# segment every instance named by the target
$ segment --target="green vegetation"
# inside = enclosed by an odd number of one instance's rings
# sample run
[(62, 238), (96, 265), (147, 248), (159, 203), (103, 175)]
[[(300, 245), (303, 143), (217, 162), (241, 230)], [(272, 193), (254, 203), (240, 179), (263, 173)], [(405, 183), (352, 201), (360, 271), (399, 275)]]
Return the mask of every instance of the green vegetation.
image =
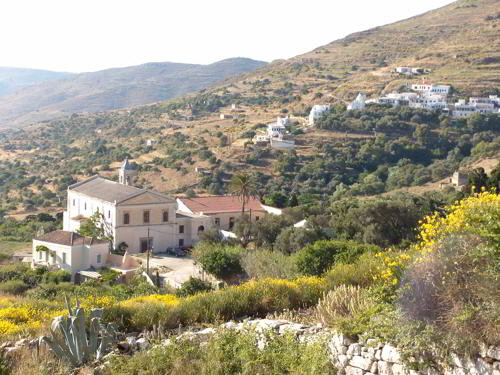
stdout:
[[(268, 374), (283, 375), (287, 374), (318, 375), (336, 374), (328, 359), (326, 343), (321, 341), (314, 343), (297, 341), (293, 335), (279, 335), (273, 332), (258, 333), (248, 328), (243, 332), (237, 332), (233, 330), (225, 330), (208, 339), (207, 344), (201, 345), (199, 339), (176, 339), (169, 345), (161, 347), (129, 357), (120, 357), (113, 359), (110, 367), (105, 370), (104, 375), (123, 374), (137, 375), (142, 374), (151, 374), (192, 375), (196, 374), (219, 375), (235, 375)], [(267, 344), (259, 349), (258, 342), (264, 340)]]

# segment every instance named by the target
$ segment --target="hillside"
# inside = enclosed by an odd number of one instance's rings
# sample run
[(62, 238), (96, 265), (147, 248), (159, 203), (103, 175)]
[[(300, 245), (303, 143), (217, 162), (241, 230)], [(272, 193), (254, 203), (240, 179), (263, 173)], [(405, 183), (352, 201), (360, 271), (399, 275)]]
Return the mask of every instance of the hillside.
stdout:
[(203, 89), (236, 74), (264, 66), (264, 62), (243, 58), (233, 58), (206, 65), (171, 63), (150, 63), (130, 67), (109, 69), (96, 72), (77, 74), (56, 81), (44, 82), (21, 89), (0, 99), (0, 127), (14, 126), (69, 115), (75, 112), (93, 112), (123, 108), (165, 100)]
[[(496, 38), (500, 21), (496, 16), (498, 0), (461, 1), (417, 17), (350, 36), (305, 55), (285, 61), (278, 61), (226, 81), (207, 90), (168, 101), (120, 110), (82, 114), (27, 127), (0, 135), (0, 209), (18, 219), (37, 211), (60, 211), (66, 185), (96, 173), (115, 179), (120, 162), (126, 157), (135, 161), (139, 169), (137, 185), (172, 194), (220, 194), (227, 191), (227, 183), (233, 174), (242, 171), (253, 174), (264, 198), (296, 195), (301, 204), (345, 197), (371, 196), (405, 188), (417, 192), (430, 190), (419, 186), (439, 186), (439, 181), (450, 176), (457, 168), (466, 168), (483, 159), (499, 160), (500, 154), (500, 117), (492, 114), (470, 119), (452, 119), (435, 112), (420, 109), (374, 106), (363, 111), (345, 111), (345, 107), (337, 106), (319, 126), (307, 126), (308, 110), (312, 104), (329, 103), (344, 104), (359, 91), (375, 92), (385, 87), (397, 87), (412, 79), (399, 77), (388, 72), (399, 64), (412, 64), (411, 58), (434, 48), (440, 51), (456, 49), (458, 41), (462, 38), (461, 50), (470, 60), (430, 56), (418, 60), (427, 62), (422, 67), (433, 70), (426, 78), (437, 83), (450, 83), (455, 89), (454, 100), (466, 93), (493, 93), (498, 85), (498, 63), (476, 64), (477, 60), (494, 56), (500, 38)], [(291, 116), (288, 130), (296, 140), (296, 150), (284, 151), (252, 144), (253, 135), (263, 134), (266, 124), (285, 114)], [(369, 61), (383, 55), (386, 67), (377, 67)], [(196, 166), (212, 171), (209, 175), (196, 174)], [(360, 65), (348, 74), (344, 70), (355, 63)], [(388, 42), (402, 37), (405, 43)], [(145, 72), (140, 82), (148, 81)], [(467, 19), (467, 26), (457, 27)], [(113, 70), (118, 77), (122, 69)]]
[(31, 69), (7, 67), (0, 67), (0, 96), (15, 92), (16, 91), (21, 89), (38, 83), (52, 81), (71, 76), (71, 73), (57, 72), (35, 69)]
[[(294, 84), (293, 90), (289, 90), (289, 95), (300, 95), (301, 100), (293, 102), (293, 107), (302, 108), (313, 102), (318, 102), (318, 96), (322, 96), (321, 102), (344, 103), (351, 100), (360, 92), (375, 94), (397, 90), (410, 82), (421, 81), (422, 77), (400, 77), (392, 73), (397, 66), (410, 66), (431, 69), (431, 73), (424, 76), (426, 80), (439, 84), (451, 84), (459, 96), (498, 93), (500, 61), (498, 54), (500, 47), (500, 5), (498, 0), (460, 0), (449, 5), (406, 20), (353, 34), (307, 53), (290, 59), (274, 62), (255, 74), (248, 74), (242, 79), (234, 80), (231, 91), (249, 95), (265, 95), (282, 88), (285, 82)], [(257, 91), (251, 82), (262, 81)]]

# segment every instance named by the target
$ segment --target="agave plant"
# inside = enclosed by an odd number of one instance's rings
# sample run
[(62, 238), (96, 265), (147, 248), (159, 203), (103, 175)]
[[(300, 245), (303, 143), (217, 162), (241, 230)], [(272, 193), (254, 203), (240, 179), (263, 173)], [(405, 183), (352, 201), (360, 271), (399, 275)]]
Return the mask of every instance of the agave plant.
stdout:
[(78, 299), (76, 302), (76, 307), (74, 311), (71, 308), (67, 298), (65, 297), (68, 313), (68, 317), (62, 316), (58, 316), (53, 319), (51, 328), (52, 337), (42, 336), (39, 340), (40, 343), (46, 343), (51, 351), (60, 359), (75, 367), (95, 359), (100, 360), (109, 348), (116, 340), (117, 336), (116, 331), (116, 327), (112, 324), (105, 324), (100, 321), (103, 313), (103, 309), (92, 309), (90, 319), (90, 327), (87, 332), (84, 309), (80, 307)]

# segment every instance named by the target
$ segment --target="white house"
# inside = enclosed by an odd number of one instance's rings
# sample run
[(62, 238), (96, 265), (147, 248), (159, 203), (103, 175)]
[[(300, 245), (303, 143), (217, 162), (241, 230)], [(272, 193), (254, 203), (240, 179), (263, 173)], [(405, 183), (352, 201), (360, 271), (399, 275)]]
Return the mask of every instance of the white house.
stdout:
[(313, 125), (316, 119), (319, 118), (322, 114), (330, 109), (330, 106), (328, 105), (314, 105), (311, 110), (309, 116), (309, 124), (312, 125)]
[(281, 118), (283, 117), (278, 116), (277, 119), (276, 124), (280, 125), (285, 126), (289, 124), (289, 118), (288, 116)]
[(268, 124), (267, 131), (267, 135), (272, 138), (273, 137), (277, 137), (275, 138), (282, 137), (286, 132), (286, 126), (278, 122), (276, 123), (272, 123)]
[(57, 230), (38, 237), (33, 240), (32, 247), (32, 262), (33, 266), (47, 266), (49, 269), (54, 268), (66, 270), (71, 274), (73, 279), (78, 271), (93, 268), (102, 268), (106, 262), (109, 251), (109, 242), (85, 237), (73, 232), (61, 230)]
[(431, 95), (440, 94), (438, 95), (448, 96), (451, 86), (447, 85), (434, 85), (426, 83), (422, 83), (420, 84), (412, 84), (412, 90), (419, 92), (424, 96)]
[(414, 100), (409, 102), (409, 106), (413, 108), (420, 108), (432, 110), (437, 109), (441, 110), (447, 108), (448, 105), (446, 100), (446, 96), (442, 95), (436, 95), (430, 95), (419, 97)]
[(467, 103), (464, 99), (460, 100), (456, 103), (451, 106), (451, 111), (452, 117), (467, 117), (477, 113), (483, 114), (488, 113), (498, 112), (493, 102), (489, 102), (481, 100), (483, 98), (470, 98), (475, 100), (473, 102), (472, 100)]
[(366, 103), (366, 95), (362, 93), (359, 93), (356, 98), (352, 103), (347, 106), (347, 110), (361, 110), (365, 108)]

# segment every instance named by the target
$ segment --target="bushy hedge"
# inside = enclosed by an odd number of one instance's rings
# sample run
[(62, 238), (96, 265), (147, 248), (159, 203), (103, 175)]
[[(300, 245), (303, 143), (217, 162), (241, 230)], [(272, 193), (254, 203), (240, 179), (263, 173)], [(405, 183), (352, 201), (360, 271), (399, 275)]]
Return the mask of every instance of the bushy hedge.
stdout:
[(123, 328), (132, 331), (140, 331), (144, 329), (150, 329), (155, 325), (161, 324), (164, 328), (176, 328), (180, 325), (187, 326), (199, 323), (215, 323), (248, 316), (264, 316), (269, 313), (289, 309), (295, 309), (313, 306), (318, 301), (325, 291), (325, 283), (323, 279), (312, 277), (305, 277), (291, 281), (275, 279), (265, 279), (257, 281), (251, 281), (234, 287), (230, 287), (212, 292), (198, 294), (187, 298), (179, 298), (156, 295), (146, 297), (147, 304), (144, 299), (126, 301), (111, 307), (105, 311), (105, 317), (107, 321), (119, 322)]
[(351, 263), (362, 254), (366, 253), (370, 253), (374, 254), (381, 250), (378, 246), (359, 243), (352, 241), (330, 240), (322, 240), (309, 245), (295, 254), (296, 262), (299, 272), (306, 275), (321, 275), (331, 267), (334, 263)]

